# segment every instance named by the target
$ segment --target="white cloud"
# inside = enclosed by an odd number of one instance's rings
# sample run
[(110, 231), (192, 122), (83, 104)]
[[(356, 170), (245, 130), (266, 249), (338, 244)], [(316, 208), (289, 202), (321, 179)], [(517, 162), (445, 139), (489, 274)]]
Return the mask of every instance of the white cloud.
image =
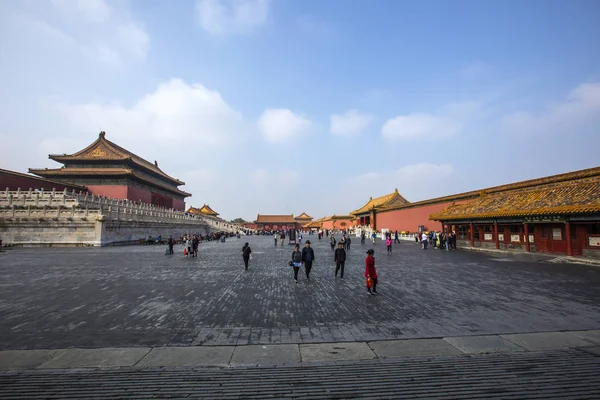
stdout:
[(129, 51), (135, 56), (142, 59), (146, 57), (150, 44), (150, 40), (147, 34), (142, 28), (134, 23), (130, 22), (129, 23), (119, 26), (116, 31), (116, 37), (121, 45), (125, 50)]
[(411, 114), (404, 116), (400, 116), (387, 120), (382, 128), (382, 136), (386, 139), (392, 141), (417, 138), (428, 139), (451, 136), (457, 133), (461, 130), (461, 125), (456, 121), (449, 118), (437, 116), (430, 114)]
[(359, 134), (363, 132), (374, 118), (370, 115), (361, 113), (354, 109), (352, 109), (341, 115), (330, 115), (330, 132), (335, 135), (344, 136), (350, 136)]
[(520, 134), (559, 133), (565, 133), (581, 125), (591, 121), (600, 121), (600, 82), (594, 83), (583, 83), (569, 93), (565, 100), (559, 103), (547, 106), (542, 111), (535, 113), (528, 111), (520, 111), (509, 114), (503, 118), (503, 122), (507, 127), (509, 132)]
[[(48, 3), (39, 3), (35, 8), (29, 2), (13, 3), (6, 13), (8, 17), (4, 28), (13, 41), (19, 43), (18, 51), (23, 53), (38, 54), (46, 52), (49, 47), (62, 53), (60, 57), (79, 56), (95, 65), (101, 65), (113, 70), (121, 70), (133, 61), (144, 61), (150, 48), (150, 39), (142, 25), (132, 19), (123, 2), (112, 5), (103, 0), (53, 0)], [(75, 59), (68, 61), (73, 64)]]
[(213, 91), (200, 84), (188, 84), (178, 79), (173, 79), (162, 84), (153, 92), (142, 97), (131, 107), (124, 106), (116, 102), (108, 104), (95, 103), (79, 104), (70, 104), (60, 103), (54, 107), (68, 120), (74, 129), (80, 132), (95, 132), (102, 129), (118, 143), (123, 143), (125, 147), (156, 149), (158, 144), (159, 149), (154, 153), (161, 153), (170, 149), (174, 154), (186, 155), (186, 149), (201, 148), (228, 145), (240, 139), (246, 128), (242, 115), (228, 105), (217, 91)]
[(233, 34), (241, 34), (248, 33), (263, 25), (267, 20), (270, 2), (270, 0), (197, 0), (196, 7), (197, 14), (201, 27), (211, 35), (222, 36)]
[(88, 22), (105, 22), (110, 19), (112, 11), (110, 5), (103, 0), (51, 0), (50, 3), (57, 8), (69, 15), (76, 18), (82, 17)]
[(311, 120), (301, 115), (295, 113), (288, 109), (268, 109), (263, 112), (258, 121), (258, 128), (264, 139), (270, 142), (283, 142), (295, 139), (302, 136), (309, 134), (312, 126)]

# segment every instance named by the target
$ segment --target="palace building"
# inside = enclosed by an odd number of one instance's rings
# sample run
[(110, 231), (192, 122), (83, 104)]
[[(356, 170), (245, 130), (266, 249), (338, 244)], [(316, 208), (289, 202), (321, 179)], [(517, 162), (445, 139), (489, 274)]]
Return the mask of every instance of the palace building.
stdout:
[(357, 217), (356, 225), (367, 226), (376, 230), (386, 229), (411, 232), (437, 230), (452, 230), (456, 232), (459, 245), (538, 252), (543, 252), (600, 257), (600, 167), (577, 171), (426, 200), (410, 203), (395, 192), (369, 201), (366, 205), (351, 213)]
[(447, 229), (455, 230), (458, 240), (463, 240), (464, 246), (519, 250), (529, 252), (540, 252), (561, 253), (570, 256), (584, 256), (600, 258), (600, 168), (585, 170), (540, 179), (535, 185), (523, 185), (527, 182), (513, 184), (514, 188), (498, 193), (488, 193), (483, 190), (478, 198), (469, 202), (448, 207), (440, 212), (432, 214), (429, 218), (442, 222)]
[(299, 230), (304, 228), (307, 225), (311, 223), (313, 218), (304, 212), (295, 218), (293, 214), (277, 215), (272, 215), (258, 214), (257, 218), (252, 225), (255, 229), (260, 231), (265, 230), (271, 231), (272, 230), (284, 230), (295, 229)]
[(30, 173), (65, 184), (85, 186), (91, 194), (146, 203), (182, 211), (185, 209), (185, 198), (192, 195), (179, 189), (183, 182), (168, 175), (160, 169), (157, 162), (151, 163), (131, 152), (106, 139), (105, 132), (100, 132), (98, 139), (87, 147), (73, 154), (49, 155), (49, 158), (62, 164), (62, 168), (29, 169)]
[(187, 212), (191, 214), (196, 214), (203, 215), (211, 217), (218, 218), (219, 213), (216, 212), (212, 209), (206, 204), (203, 205), (203, 206), (199, 208), (191, 207), (188, 208)]
[(321, 229), (328, 230), (345, 230), (350, 228), (354, 225), (355, 217), (352, 215), (334, 215), (325, 217), (320, 220)]
[(399, 205), (405, 205), (409, 203), (406, 199), (399, 194), (398, 189), (395, 189), (394, 193), (375, 198), (371, 197), (367, 203), (360, 208), (349, 213), (356, 218), (356, 225), (361, 226), (368, 226), (374, 228), (376, 224), (377, 213), (382, 209), (390, 206)]
[(313, 218), (304, 212), (297, 216), (293, 219), (301, 226), (303, 226), (312, 222)]

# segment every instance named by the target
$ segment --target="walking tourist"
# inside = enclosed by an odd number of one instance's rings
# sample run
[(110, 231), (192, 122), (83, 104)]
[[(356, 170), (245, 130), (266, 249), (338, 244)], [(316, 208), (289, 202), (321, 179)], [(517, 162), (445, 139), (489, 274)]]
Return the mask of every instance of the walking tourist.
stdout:
[(334, 251), (336, 243), (336, 240), (333, 234), (332, 234), (330, 238), (330, 242), (331, 250)]
[(252, 252), (248, 242), (246, 242), (242, 249), (242, 255), (245, 267), (245, 270), (248, 270), (249, 262), (251, 255)]
[(348, 251), (350, 250), (351, 240), (350, 236), (349, 234), (346, 240), (346, 250)]
[(194, 235), (193, 239), (192, 240), (193, 252), (193, 256), (197, 258), (198, 252), (199, 243), (199, 239), (198, 235)]
[(372, 240), (372, 243), (375, 244), (376, 234), (376, 233), (377, 232), (373, 231), (371, 236)]
[(428, 236), (424, 231), (422, 235), (422, 241), (421, 239), (422, 245), (422, 249), (427, 249), (428, 241)]
[(346, 238), (345, 234), (343, 234), (341, 239), (340, 240), (339, 244), (340, 242), (345, 249), (346, 242)]
[(364, 231), (362, 231), (361, 234), (361, 244), (364, 244), (365, 243), (366, 235)]
[(281, 234), (280, 238), (281, 244), (281, 246), (284, 246), (286, 236), (285, 231), (282, 231)]
[(392, 241), (391, 237), (387, 237), (386, 240), (387, 255), (391, 255), (392, 253)]
[(277, 242), (278, 236), (276, 232), (273, 234), (274, 244), (276, 246), (277, 246)]
[(186, 240), (187, 252), (186, 257), (190, 257), (192, 256), (193, 248), (193, 244), (191, 235), (188, 235)]
[(174, 241), (171, 235), (170, 234), (167, 241), (168, 247), (168, 253), (169, 255), (173, 255), (174, 253), (173, 251)]
[(346, 253), (343, 246), (341, 240), (338, 244), (338, 248), (335, 250), (334, 255), (334, 261), (336, 265), (335, 274), (335, 278), (337, 278), (338, 272), (341, 268), (341, 274), (340, 276), (342, 280), (344, 277), (344, 269), (346, 258)]
[(394, 244), (396, 243), (400, 243), (399, 238), (398, 232), (396, 229), (395, 233), (395, 237)]
[(300, 248), (299, 244), (295, 244), (295, 249), (292, 253), (291, 264), (293, 268), (294, 274), (294, 279), (295, 283), (298, 283), (298, 272), (302, 264), (303, 253), (298, 249)]
[(370, 278), (372, 282), (372, 287), (367, 286), (368, 294), (373, 295), (377, 294), (376, 288), (377, 282), (377, 274), (375, 266), (374, 251), (372, 248), (367, 251), (367, 256), (365, 262), (366, 266), (365, 273), (365, 278), (369, 279)]
[(311, 243), (310, 240), (307, 240), (305, 246), (302, 251), (302, 261), (304, 265), (305, 269), (306, 277), (307, 281), (310, 281), (310, 274), (313, 262), (315, 261), (314, 251), (311, 247)]

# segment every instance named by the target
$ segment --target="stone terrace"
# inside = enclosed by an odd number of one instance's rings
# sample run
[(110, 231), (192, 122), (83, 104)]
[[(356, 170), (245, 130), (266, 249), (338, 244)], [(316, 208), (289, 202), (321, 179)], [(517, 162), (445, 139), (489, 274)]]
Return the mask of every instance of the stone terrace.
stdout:
[[(200, 257), (185, 259), (179, 246), (174, 256), (166, 256), (164, 246), (135, 246), (115, 248), (14, 249), (0, 254), (0, 349), (31, 349), (157, 346), (224, 345), (333, 342), (592, 329), (600, 329), (600, 269), (591, 266), (551, 263), (548, 257), (530, 254), (496, 255), (458, 251), (421, 250), (413, 241), (394, 245), (394, 254), (387, 257), (381, 240), (375, 245), (380, 296), (367, 296), (363, 277), (365, 252), (372, 244), (360, 245), (359, 239), (353, 240), (344, 280), (333, 278), (333, 255), (326, 240), (319, 242), (315, 236), (304, 236), (313, 242), (317, 260), (313, 268), (312, 281), (293, 282), (291, 269), (287, 265), (293, 246), (273, 246), (272, 238), (252, 236), (245, 239), (228, 239), (227, 243), (211, 242), (200, 244)], [(241, 248), (246, 239), (254, 250), (250, 270), (243, 271)]]

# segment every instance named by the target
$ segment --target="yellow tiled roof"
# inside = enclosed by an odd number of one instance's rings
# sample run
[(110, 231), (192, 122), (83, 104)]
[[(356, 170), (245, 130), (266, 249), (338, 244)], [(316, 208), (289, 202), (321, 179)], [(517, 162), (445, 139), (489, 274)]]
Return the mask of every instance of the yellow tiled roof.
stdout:
[(312, 220), (313, 218), (304, 212), (294, 218), (297, 220)]
[(379, 197), (373, 199), (372, 196), (370, 199), (364, 206), (358, 209), (351, 212), (350, 214), (354, 215), (361, 214), (369, 212), (373, 209), (381, 208), (385, 207), (391, 203), (410, 204), (404, 197), (399, 194), (397, 188), (393, 193), (392, 193)]
[(80, 161), (92, 160), (97, 161), (107, 161), (130, 160), (135, 164), (153, 172), (177, 186), (185, 184), (181, 181), (168, 175), (159, 168), (157, 162), (152, 163), (114, 143), (105, 138), (105, 132), (100, 132), (98, 139), (87, 147), (75, 153), (68, 155), (50, 155), (49, 158), (59, 162)]
[(542, 186), (556, 185), (560, 185), (571, 182), (575, 180), (588, 179), (594, 179), (600, 176), (600, 166), (591, 168), (564, 173), (507, 184), (466, 192), (446, 196), (409, 203), (405, 205), (399, 204), (391, 204), (384, 209), (389, 210), (408, 208), (447, 202), (464, 200), (477, 198), (482, 191), (488, 194), (524, 190), (532, 188), (538, 188)]
[(430, 215), (430, 219), (439, 221), (482, 218), (515, 217), (550, 215), (582, 214), (600, 212), (600, 177), (593, 179), (586, 179), (579, 181), (562, 183), (562, 184), (496, 194), (485, 194), (467, 203), (449, 206), (441, 212)]
[(297, 222), (294, 219), (293, 214), (285, 215), (264, 215), (258, 214), (257, 219), (253, 222), (258, 223), (272, 223), (276, 224), (281, 223), (293, 223)]

